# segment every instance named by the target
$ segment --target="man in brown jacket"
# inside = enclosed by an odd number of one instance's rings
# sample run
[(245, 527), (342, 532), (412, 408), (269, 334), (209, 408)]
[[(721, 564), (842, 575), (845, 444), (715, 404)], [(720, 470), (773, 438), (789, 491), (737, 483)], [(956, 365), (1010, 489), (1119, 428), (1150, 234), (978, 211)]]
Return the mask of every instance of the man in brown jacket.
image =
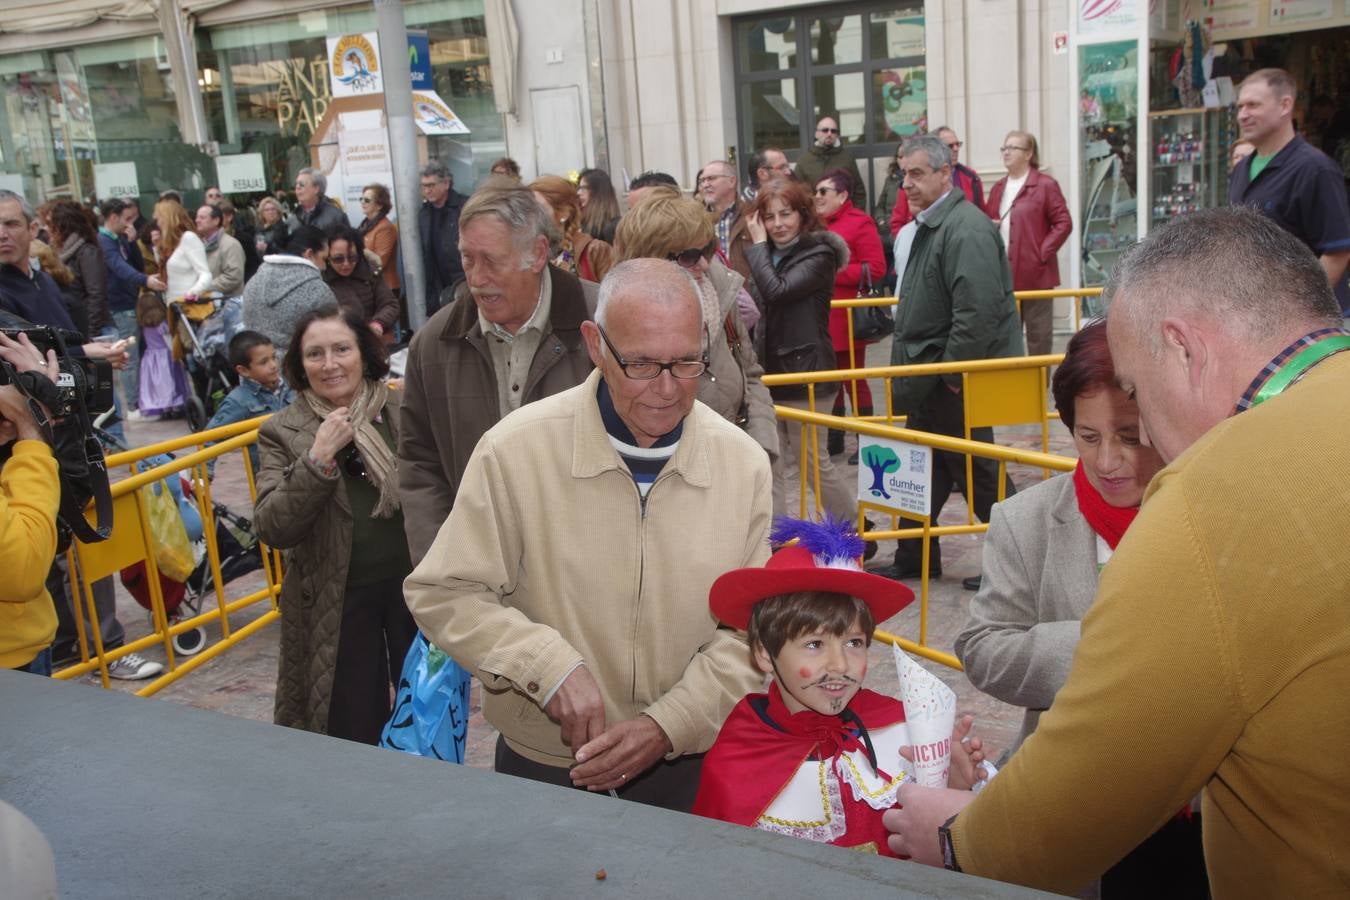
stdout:
[(482, 435), (504, 416), (524, 404), (580, 384), (593, 369), (579, 327), (594, 311), (595, 299), (576, 277), (548, 264), (548, 218), (533, 196), (525, 187), (493, 185), (476, 192), (461, 210), (458, 239), (466, 276), (456, 287), (453, 300), (429, 319), (411, 342), (406, 374), (399, 453), (403, 515), (413, 564), (421, 560), (451, 509), (469, 457)]

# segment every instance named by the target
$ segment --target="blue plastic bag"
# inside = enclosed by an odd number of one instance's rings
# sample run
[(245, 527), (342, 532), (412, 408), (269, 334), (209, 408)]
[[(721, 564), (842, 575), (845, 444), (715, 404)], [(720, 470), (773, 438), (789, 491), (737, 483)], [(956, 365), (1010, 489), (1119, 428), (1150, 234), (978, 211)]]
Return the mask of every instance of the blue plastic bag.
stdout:
[(396, 694), (393, 713), (382, 734), (380, 746), (412, 754), (462, 764), (464, 760), (469, 712), (470, 675), (444, 652), (433, 645), (419, 631), (406, 656)]

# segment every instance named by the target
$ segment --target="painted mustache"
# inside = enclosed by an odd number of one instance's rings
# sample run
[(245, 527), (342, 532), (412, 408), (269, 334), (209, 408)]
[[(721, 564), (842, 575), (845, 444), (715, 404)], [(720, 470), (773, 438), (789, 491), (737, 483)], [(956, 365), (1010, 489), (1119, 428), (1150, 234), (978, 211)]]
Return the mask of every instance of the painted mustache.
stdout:
[(842, 674), (832, 675), (827, 674), (816, 681), (805, 685), (806, 688), (814, 687), (829, 683), (842, 682), (853, 684), (861, 684), (858, 680), (850, 676)]

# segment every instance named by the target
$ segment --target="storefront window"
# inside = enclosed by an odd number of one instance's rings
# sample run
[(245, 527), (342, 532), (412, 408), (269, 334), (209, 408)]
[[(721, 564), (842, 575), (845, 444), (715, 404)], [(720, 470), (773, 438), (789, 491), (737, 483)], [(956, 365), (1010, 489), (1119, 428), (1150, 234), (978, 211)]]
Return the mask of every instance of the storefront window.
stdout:
[[(1081, 213), (1083, 268), (1081, 281), (1085, 285), (1102, 285), (1121, 253), (1137, 239), (1137, 203), (1138, 53), (1136, 40), (1082, 46), (1079, 50), (1080, 162), (1083, 205)], [(1102, 312), (1089, 303), (1087, 313), (1094, 315)]]
[[(98, 166), (123, 162), (134, 163), (135, 184), (140, 190), (144, 208), (162, 189), (188, 187), (210, 167), (209, 157), (181, 143), (176, 102), (161, 40), (152, 36), (88, 45), (67, 50), (24, 53), (0, 58), (0, 89), (4, 96), (4, 113), (0, 117), (0, 167), (5, 187), (17, 190), (38, 203), (61, 195), (89, 199), (99, 194)], [(125, 179), (118, 179), (120, 186), (131, 186)]]
[(927, 129), (927, 99), (924, 10), (922, 4), (898, 5), (892, 2), (833, 3), (785, 15), (743, 17), (734, 21), (740, 153), (744, 155), (767, 146), (780, 147), (794, 160), (813, 142), (815, 123), (825, 115), (837, 117), (844, 145), (851, 150), (872, 197), (876, 195), (899, 140)]
[[(261, 153), (271, 189), (289, 189), (299, 169), (311, 164), (310, 142), (332, 99), (326, 60), (327, 36), (376, 31), (375, 11), (368, 5), (340, 9), (310, 11), (275, 20), (214, 28), (198, 34), (199, 80), (212, 137), (219, 142), (221, 153)], [(500, 120), (494, 106), (482, 0), (417, 0), (403, 4), (408, 29), (428, 32), (434, 89), (472, 131), (469, 135), (426, 137), (428, 156), (448, 163), (460, 189), (468, 191), (505, 149)]]

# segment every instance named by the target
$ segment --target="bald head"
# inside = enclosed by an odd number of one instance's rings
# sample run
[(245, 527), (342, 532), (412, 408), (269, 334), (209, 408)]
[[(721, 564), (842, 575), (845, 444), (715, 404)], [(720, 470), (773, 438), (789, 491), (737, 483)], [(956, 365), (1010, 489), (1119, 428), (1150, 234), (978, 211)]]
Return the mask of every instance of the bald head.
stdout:
[(613, 407), (639, 447), (649, 447), (676, 429), (692, 408), (706, 362), (699, 298), (693, 279), (674, 262), (645, 258), (626, 261), (612, 268), (603, 281), (595, 321), (583, 322), (582, 329), (589, 355), (602, 374)]
[[(689, 309), (695, 323), (702, 322), (697, 286), (691, 276), (677, 264), (663, 259), (641, 258), (624, 261), (611, 269), (601, 284), (595, 319), (601, 326), (605, 326), (614, 316), (634, 314), (639, 317), (656, 309)], [(695, 324), (694, 331), (699, 332), (701, 325)]]

